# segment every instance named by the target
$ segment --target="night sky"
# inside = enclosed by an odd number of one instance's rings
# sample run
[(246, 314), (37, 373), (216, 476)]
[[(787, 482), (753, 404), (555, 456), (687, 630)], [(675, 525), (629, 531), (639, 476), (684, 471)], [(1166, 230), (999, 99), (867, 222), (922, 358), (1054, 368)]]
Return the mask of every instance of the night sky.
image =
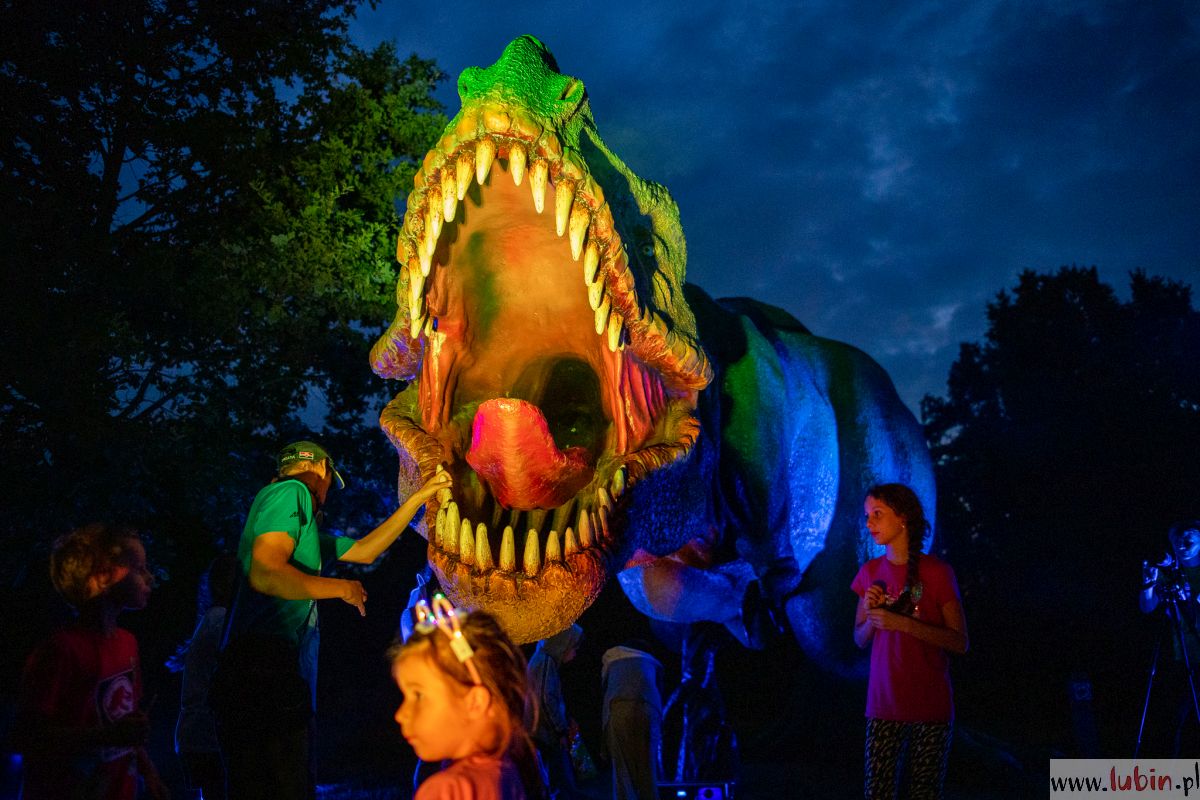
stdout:
[(735, 3), (706, 0), (656, 5), (640, 1), (384, 3), (361, 15), (353, 31), (363, 46), (393, 39), (400, 53), (432, 58), (451, 76), (438, 93), (451, 115), (459, 109), (454, 80), (463, 68), (494, 63), (509, 40), (527, 32), (547, 43), (563, 71), (584, 80), (601, 135), (638, 175), (667, 185), (679, 205), (689, 248), (688, 278), (715, 296), (749, 295), (784, 307), (819, 335), (855, 344), (883, 364), (914, 411), (924, 393), (941, 394), (960, 342), (980, 339), (986, 329), (985, 304), (1026, 269), (1053, 270), (1064, 264), (1093, 265), (1127, 299), (1127, 272), (1136, 269), (1200, 284), (1200, 2), (1083, 2)]

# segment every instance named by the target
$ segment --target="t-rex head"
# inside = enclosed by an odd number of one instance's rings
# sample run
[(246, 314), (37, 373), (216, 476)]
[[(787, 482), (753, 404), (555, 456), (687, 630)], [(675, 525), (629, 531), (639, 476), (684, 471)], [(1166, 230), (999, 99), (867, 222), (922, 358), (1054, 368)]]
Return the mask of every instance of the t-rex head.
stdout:
[(370, 354), (377, 375), (410, 382), (382, 413), (381, 425), (401, 455), (400, 492), (407, 495), (443, 465), (453, 476), (455, 487), (429, 502), (422, 525), (432, 564), (452, 601), (493, 612), (517, 642), (539, 640), (567, 627), (595, 599), (613, 569), (632, 549), (622, 540), (631, 488), (690, 453), (697, 436), (696, 397), (713, 377), (707, 357), (697, 342), (695, 318), (683, 298), (686, 251), (676, 206), (664, 187), (637, 178), (599, 139), (582, 81), (560, 73), (551, 53), (536, 39), (526, 35), (510, 43), (492, 67), (465, 69), (458, 81), (462, 107), (416, 173), (398, 243), (397, 316)]

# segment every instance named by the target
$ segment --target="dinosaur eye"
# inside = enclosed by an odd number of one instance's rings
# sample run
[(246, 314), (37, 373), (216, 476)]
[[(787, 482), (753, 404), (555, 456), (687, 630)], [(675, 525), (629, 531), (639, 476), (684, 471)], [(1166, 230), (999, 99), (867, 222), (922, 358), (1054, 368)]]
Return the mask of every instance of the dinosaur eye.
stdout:
[(645, 258), (649, 258), (653, 257), (654, 253), (654, 249), (652, 245), (648, 243), (639, 246), (639, 254)]

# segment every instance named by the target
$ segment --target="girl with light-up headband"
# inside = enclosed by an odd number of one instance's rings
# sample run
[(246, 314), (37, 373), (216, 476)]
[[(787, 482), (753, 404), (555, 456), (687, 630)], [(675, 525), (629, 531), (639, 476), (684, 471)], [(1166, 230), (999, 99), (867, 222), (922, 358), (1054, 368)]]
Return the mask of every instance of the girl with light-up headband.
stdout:
[(417, 623), (411, 638), (389, 651), (393, 675), (404, 697), (395, 717), (406, 740), (423, 761), (452, 761), (447, 768), (427, 778), (417, 790), (415, 800), (469, 799), (478, 800), (513, 800), (544, 797), (543, 786), (526, 721), (536, 720), (535, 702), (528, 688), (525, 656), (487, 612), (457, 610), (443, 595), (436, 595), (431, 603), (419, 602), (416, 607)]

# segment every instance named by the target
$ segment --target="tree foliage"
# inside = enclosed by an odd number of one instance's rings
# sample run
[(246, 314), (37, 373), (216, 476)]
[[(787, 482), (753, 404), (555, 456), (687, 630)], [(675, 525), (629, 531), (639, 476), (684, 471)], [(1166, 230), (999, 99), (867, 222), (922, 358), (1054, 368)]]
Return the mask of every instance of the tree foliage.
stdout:
[(1129, 301), (1120, 301), (1112, 288), (1099, 280), (1096, 270), (1070, 267), (1053, 274), (1023, 273), (1012, 293), (1002, 291), (988, 308), (989, 328), (984, 342), (965, 344), (950, 371), (947, 398), (925, 397), (922, 410), (939, 480), (939, 520), (959, 561), (970, 566), (975, 584), (983, 582), (1010, 556), (1052, 563), (1077, 562), (1084, 551), (1137, 560), (1147, 547), (1161, 546), (1169, 523), (1200, 511), (1200, 458), (1200, 315), (1192, 307), (1189, 286), (1137, 272), (1131, 274)]
[[(1013, 291), (1001, 291), (987, 309), (989, 326), (984, 341), (963, 344), (949, 375), (946, 397), (926, 397), (921, 405), (939, 486), (939, 544), (959, 576), (973, 647), (958, 688), (975, 715), (1008, 721), (1008, 735), (1028, 738), (1028, 708), (1036, 708), (1047, 723), (1035, 735), (1060, 748), (1070, 739), (1067, 676), (1086, 671), (1107, 706), (1101, 732), (1113, 747), (1126, 747), (1137, 727), (1141, 693), (1129, 690), (1129, 675), (1143, 675), (1158, 627), (1137, 611), (1142, 559), (1157, 559), (1167, 548), (1166, 532), (1171, 522), (1200, 513), (1200, 314), (1193, 308), (1188, 285), (1132, 272), (1129, 300), (1123, 300), (1090, 269), (1064, 267), (1054, 274), (1022, 273)], [(996, 692), (997, 685), (1021, 686), (1022, 703), (1014, 709), (1010, 694)]]
[(6, 44), (0, 68), (0, 251), (5, 259), (6, 290), (0, 297), (0, 438), (5, 463), (16, 467), (5, 487), (4, 543), (42, 542), (70, 525), (96, 518), (137, 520), (181, 548), (197, 538), (236, 535), (250, 495), (270, 473), (279, 440), (318, 433), (358, 480), (359, 502), (343, 504), (344, 526), (380, 512), (391, 493), (383, 484), (360, 480), (372, 459), (392, 458), (372, 422), (383, 385), (369, 373), (366, 351), (394, 310), (394, 242), (399, 223), (396, 202), (409, 188), (416, 165), (446, 121), (431, 93), (442, 76), (430, 60), (400, 59), (388, 44), (369, 52), (353, 45), (346, 34), (357, 0), (204, 3), (191, 0), (142, 0), (136, 2), (10, 3), (0, 5)]

